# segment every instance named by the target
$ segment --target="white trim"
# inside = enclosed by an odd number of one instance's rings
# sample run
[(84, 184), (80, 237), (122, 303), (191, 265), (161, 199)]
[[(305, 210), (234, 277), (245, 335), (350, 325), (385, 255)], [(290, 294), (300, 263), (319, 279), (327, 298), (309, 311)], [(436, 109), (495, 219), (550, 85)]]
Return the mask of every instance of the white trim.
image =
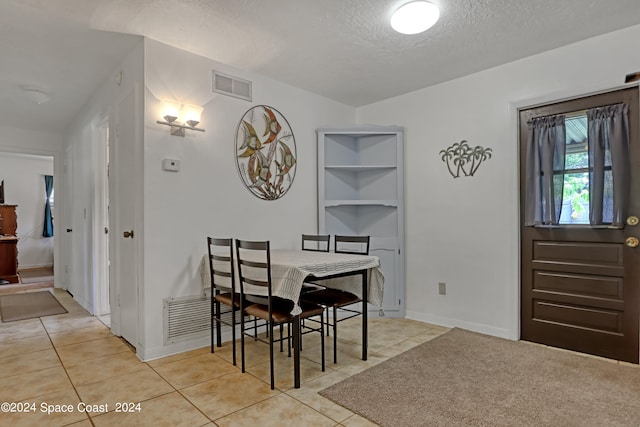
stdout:
[[(140, 345), (136, 347), (136, 354), (141, 360), (145, 362), (169, 356), (204, 347), (210, 347), (211, 342), (209, 334), (208, 336), (196, 339), (197, 340), (183, 341), (178, 343), (160, 346), (148, 349), (143, 347)], [(230, 331), (227, 333), (223, 333), (223, 342), (230, 341), (231, 335)], [(239, 353), (240, 349), (238, 344), (237, 350)]]
[(458, 319), (455, 319), (413, 311), (407, 310), (406, 318), (436, 325), (448, 327), (456, 327), (475, 332), (485, 334), (515, 341), (519, 339), (518, 335), (513, 333), (518, 331), (501, 328), (497, 328), (492, 326), (478, 323), (462, 321)]

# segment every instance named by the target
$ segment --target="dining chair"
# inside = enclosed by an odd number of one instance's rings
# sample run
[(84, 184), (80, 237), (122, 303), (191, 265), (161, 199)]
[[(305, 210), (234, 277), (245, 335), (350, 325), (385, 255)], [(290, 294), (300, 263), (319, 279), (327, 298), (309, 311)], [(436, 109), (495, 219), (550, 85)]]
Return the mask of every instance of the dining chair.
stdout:
[[(302, 300), (311, 303), (332, 309), (332, 321), (330, 321), (327, 313), (327, 334), (329, 333), (329, 329), (333, 329), (334, 353), (334, 363), (337, 363), (337, 323), (357, 316), (362, 315), (362, 310), (366, 310), (366, 303), (353, 293), (336, 289), (327, 288), (302, 294)], [(369, 255), (370, 236), (350, 236), (336, 235), (334, 238), (334, 252), (339, 253), (363, 255)], [(362, 306), (361, 311), (349, 306), (362, 302)], [(338, 309), (347, 313), (342, 317), (338, 318)]]
[[(294, 321), (294, 317), (291, 313), (294, 302), (273, 296), (270, 241), (247, 241), (236, 239), (236, 256), (240, 286), (242, 312), (266, 321), (268, 340), (246, 333), (244, 326), (244, 315), (241, 319), (242, 328), (241, 345), (242, 372), (245, 372), (244, 341), (245, 335), (269, 344), (270, 364), (270, 381), (272, 391), (275, 386), (273, 344), (278, 341), (289, 340), (290, 334), (284, 337), (281, 335), (279, 339), (274, 338), (274, 326), (289, 325)], [(316, 330), (320, 333), (321, 345), (322, 371), (325, 371), (324, 348), (324, 323), (323, 318), (324, 308), (318, 305), (309, 303), (300, 303), (301, 312), (300, 319), (304, 319), (314, 316), (321, 316), (321, 326)], [(263, 297), (263, 303), (254, 303), (245, 308), (244, 301), (249, 295), (247, 290)], [(298, 343), (302, 335), (298, 335)]]
[[(302, 234), (301, 248), (303, 251), (324, 252), (329, 252), (330, 248), (330, 235), (316, 235)], [(301, 293), (316, 291), (320, 289), (324, 289), (324, 286), (311, 282), (304, 281), (302, 285)]]
[[(231, 327), (232, 339), (232, 351), (233, 365), (236, 365), (236, 340), (235, 336), (236, 316), (236, 312), (240, 311), (242, 305), (240, 302), (241, 296), (235, 292), (233, 240), (229, 238), (219, 238), (207, 237), (208, 246), (209, 264), (211, 279), (211, 353), (214, 353), (215, 344), (219, 347), (221, 347), (221, 326), (226, 325)], [(231, 321), (226, 320), (223, 316), (230, 313), (231, 317)], [(225, 305), (228, 309), (224, 311), (221, 310), (221, 305)], [(215, 343), (214, 342), (214, 328), (215, 330)]]

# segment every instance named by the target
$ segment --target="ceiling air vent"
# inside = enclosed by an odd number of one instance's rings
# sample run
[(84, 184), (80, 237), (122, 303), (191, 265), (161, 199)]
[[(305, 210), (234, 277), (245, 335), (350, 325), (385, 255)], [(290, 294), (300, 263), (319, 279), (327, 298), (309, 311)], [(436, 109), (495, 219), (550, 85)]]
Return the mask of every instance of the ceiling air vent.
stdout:
[(214, 70), (213, 73), (213, 92), (219, 93), (249, 101), (252, 101), (252, 82), (247, 80), (221, 73)]

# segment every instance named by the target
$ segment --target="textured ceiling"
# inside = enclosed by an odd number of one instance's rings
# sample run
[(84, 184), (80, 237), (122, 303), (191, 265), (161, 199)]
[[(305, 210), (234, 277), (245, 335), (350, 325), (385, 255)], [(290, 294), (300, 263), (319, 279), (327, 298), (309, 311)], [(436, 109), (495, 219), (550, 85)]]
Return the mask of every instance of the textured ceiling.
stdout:
[[(0, 4), (0, 123), (62, 130), (79, 110), (97, 84), (103, 80), (135, 42), (133, 35), (142, 35), (244, 69), (253, 71), (353, 106), (364, 105), (485, 69), (600, 34), (640, 23), (640, 0), (433, 0), (441, 9), (441, 19), (426, 33), (408, 36), (395, 33), (388, 23), (391, 12), (406, 0), (3, 0)], [(24, 86), (40, 87), (50, 92), (53, 99), (39, 106), (28, 102), (19, 89)]]

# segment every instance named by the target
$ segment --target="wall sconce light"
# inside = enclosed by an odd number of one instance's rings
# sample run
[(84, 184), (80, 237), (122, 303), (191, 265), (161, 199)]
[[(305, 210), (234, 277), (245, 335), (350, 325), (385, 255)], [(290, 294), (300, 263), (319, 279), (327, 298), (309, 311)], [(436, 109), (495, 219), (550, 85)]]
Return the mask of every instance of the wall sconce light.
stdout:
[(185, 129), (186, 129), (204, 132), (205, 130), (196, 126), (200, 123), (201, 114), (203, 110), (203, 107), (191, 104), (180, 105), (179, 103), (169, 100), (164, 100), (162, 103), (162, 108), (164, 121), (158, 120), (156, 123), (169, 126), (171, 135), (185, 137)]

